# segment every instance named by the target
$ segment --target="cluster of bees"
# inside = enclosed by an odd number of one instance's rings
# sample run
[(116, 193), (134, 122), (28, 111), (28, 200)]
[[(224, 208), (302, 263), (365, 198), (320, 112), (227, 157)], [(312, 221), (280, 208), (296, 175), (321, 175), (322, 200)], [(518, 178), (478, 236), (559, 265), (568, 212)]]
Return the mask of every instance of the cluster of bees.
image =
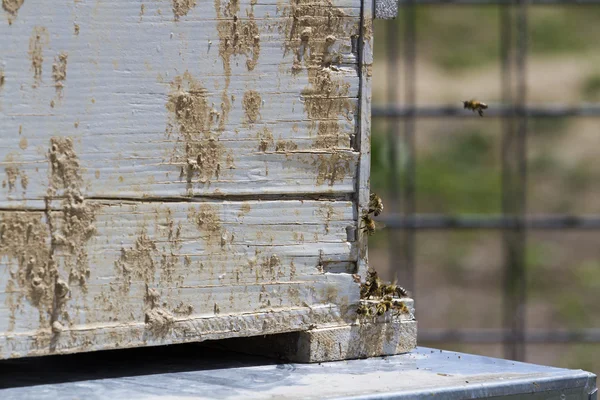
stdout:
[(370, 214), (372, 214), (375, 216), (379, 216), (383, 210), (383, 203), (380, 197), (375, 194), (376, 193), (371, 193), (367, 212), (365, 212), (361, 219), (363, 223), (362, 231), (368, 235), (372, 235), (376, 229), (376, 222), (372, 218)]
[(388, 310), (393, 310), (395, 315), (404, 314), (411, 312), (406, 305), (398, 300), (403, 297), (407, 297), (408, 293), (406, 289), (393, 283), (383, 283), (378, 276), (376, 271), (370, 269), (367, 276), (366, 282), (362, 284), (360, 290), (361, 300), (366, 300), (361, 303), (357, 310), (357, 314), (365, 317), (378, 316), (383, 316)]

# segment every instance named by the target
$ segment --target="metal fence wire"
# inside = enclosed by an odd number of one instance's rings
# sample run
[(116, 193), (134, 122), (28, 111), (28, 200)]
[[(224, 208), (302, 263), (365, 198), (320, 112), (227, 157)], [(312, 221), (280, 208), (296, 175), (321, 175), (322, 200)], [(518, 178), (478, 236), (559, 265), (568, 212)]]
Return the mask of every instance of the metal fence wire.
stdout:
[[(418, 230), (431, 229), (483, 229), (502, 231), (504, 261), (503, 304), (503, 329), (489, 330), (420, 330), (418, 339), (429, 342), (504, 343), (505, 358), (525, 361), (527, 343), (568, 343), (577, 342), (600, 343), (600, 329), (555, 330), (528, 332), (526, 328), (525, 310), (527, 299), (525, 251), (528, 230), (545, 229), (600, 229), (600, 216), (549, 215), (545, 216), (528, 216), (526, 208), (528, 118), (537, 117), (600, 117), (600, 106), (584, 105), (577, 107), (563, 105), (533, 106), (527, 104), (528, 6), (558, 4), (576, 6), (580, 4), (600, 4), (599, 0), (399, 0), (401, 24), (387, 24), (386, 40), (388, 97), (386, 106), (373, 106), (372, 118), (391, 119), (388, 137), (391, 174), (389, 187), (392, 213), (382, 220), (389, 229), (397, 230), (398, 234), (390, 235), (390, 259), (398, 280), (414, 292), (415, 260), (415, 235)], [(415, 119), (426, 117), (471, 117), (471, 113), (459, 107), (443, 106), (416, 106), (416, 29), (415, 14), (417, 5), (441, 5), (491, 5), (500, 6), (499, 36), (500, 44), (502, 104), (492, 105), (486, 112), (486, 118), (502, 118), (501, 169), (502, 215), (490, 216), (467, 216), (425, 215), (416, 213), (415, 184), (416, 176)], [(404, 102), (399, 104), (398, 91), (400, 83), (404, 92)], [(403, 73), (399, 80), (398, 70)], [(401, 35), (403, 43), (398, 43)], [(400, 147), (402, 155), (397, 154)]]

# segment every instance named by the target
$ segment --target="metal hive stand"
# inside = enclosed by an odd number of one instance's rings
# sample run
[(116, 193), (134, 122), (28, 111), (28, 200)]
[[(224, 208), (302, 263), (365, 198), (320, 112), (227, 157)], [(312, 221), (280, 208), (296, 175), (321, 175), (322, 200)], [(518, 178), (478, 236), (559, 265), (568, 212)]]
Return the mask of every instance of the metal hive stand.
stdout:
[(246, 399), (280, 398), (293, 399), (429, 399), (433, 397), (443, 399), (487, 398), (518, 399), (596, 399), (596, 376), (586, 371), (562, 369), (420, 347), (407, 354), (383, 358), (312, 364), (277, 363), (269, 359), (214, 350), (197, 344), (140, 349), (3, 361), (0, 365), (0, 371), (11, 372), (0, 375), (0, 397), (4, 400), (83, 398), (92, 400), (113, 399)]

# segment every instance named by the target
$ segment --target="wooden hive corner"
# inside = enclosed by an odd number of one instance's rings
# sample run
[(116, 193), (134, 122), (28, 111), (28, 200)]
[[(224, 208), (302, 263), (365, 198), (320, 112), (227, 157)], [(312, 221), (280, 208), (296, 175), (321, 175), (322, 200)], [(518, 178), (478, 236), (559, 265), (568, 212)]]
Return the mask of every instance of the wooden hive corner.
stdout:
[[(417, 322), (414, 316), (414, 301), (408, 297), (399, 301), (407, 307), (408, 312), (404, 314), (394, 314), (391, 310), (380, 316), (359, 316), (354, 320), (343, 324), (320, 327), (313, 327), (304, 331), (232, 339), (210, 343), (207, 345), (248, 354), (261, 355), (291, 362), (313, 363), (386, 356), (396, 355), (412, 351), (417, 345)], [(370, 303), (375, 306), (378, 302), (374, 300), (364, 300), (360, 303)]]

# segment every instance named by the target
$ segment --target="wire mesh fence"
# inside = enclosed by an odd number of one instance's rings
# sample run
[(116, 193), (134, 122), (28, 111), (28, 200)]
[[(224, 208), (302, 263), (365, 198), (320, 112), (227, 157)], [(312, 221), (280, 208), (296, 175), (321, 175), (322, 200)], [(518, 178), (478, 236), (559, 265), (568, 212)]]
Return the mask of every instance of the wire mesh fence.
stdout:
[[(528, 173), (527, 152), (528, 122), (533, 118), (600, 117), (600, 106), (592, 104), (570, 105), (566, 104), (530, 105), (527, 100), (528, 18), (530, 6), (564, 4), (569, 6), (600, 4), (600, 0), (399, 0), (401, 19), (398, 24), (387, 24), (386, 51), (388, 70), (386, 83), (389, 87), (386, 105), (372, 107), (372, 117), (390, 121), (387, 136), (390, 165), (389, 188), (392, 212), (383, 219), (388, 228), (397, 232), (389, 236), (390, 268), (396, 271), (396, 278), (415, 293), (415, 239), (417, 232), (428, 229), (443, 230), (496, 230), (501, 232), (503, 246), (502, 329), (488, 330), (420, 330), (419, 339), (432, 342), (504, 343), (504, 357), (516, 360), (525, 360), (527, 343), (600, 343), (600, 330), (594, 329), (528, 331), (525, 313), (528, 297), (527, 283), (526, 246), (529, 230), (600, 230), (600, 215), (531, 215), (527, 209), (527, 187)], [(446, 215), (417, 213), (416, 200), (416, 170), (415, 123), (420, 118), (458, 118), (473, 117), (472, 113), (460, 106), (422, 106), (416, 104), (417, 58), (417, 31), (415, 9), (421, 5), (499, 5), (499, 32), (501, 104), (490, 104), (485, 113), (486, 118), (500, 118), (502, 123), (501, 158), (501, 215)]]

